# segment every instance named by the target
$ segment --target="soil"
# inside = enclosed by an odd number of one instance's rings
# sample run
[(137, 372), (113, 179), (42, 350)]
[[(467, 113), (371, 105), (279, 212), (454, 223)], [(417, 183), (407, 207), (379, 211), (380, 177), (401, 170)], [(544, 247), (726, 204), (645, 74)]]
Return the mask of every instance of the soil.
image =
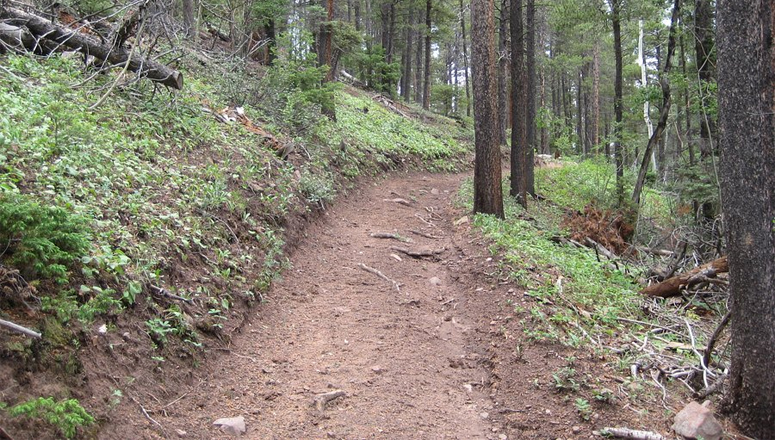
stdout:
[[(574, 350), (564, 346), (528, 340), (529, 313), (515, 313), (515, 304), (527, 310), (540, 304), (501, 276), (498, 260), (490, 255), (486, 242), (470, 225), (468, 213), (454, 203), (463, 175), (391, 174), (342, 198), (305, 229), (291, 258), (291, 266), (264, 297), (264, 303), (246, 310), (243, 323), (228, 328), (206, 344), (207, 357), (169, 356), (148, 371), (152, 353), (137, 348), (146, 336), (140, 325), (120, 336), (94, 337), (94, 356), (83, 361), (88, 379), (79, 398), (87, 406), (112, 406), (93, 433), (103, 439), (156, 438), (220, 439), (228, 436), (212, 423), (223, 417), (244, 417), (247, 429), (241, 438), (254, 439), (436, 439), (595, 438), (594, 431), (611, 425), (669, 433), (668, 411), (681, 410), (681, 401), (631, 398), (635, 395), (662, 395), (658, 389), (625, 389), (624, 372), (611, 370), (612, 360), (589, 348)], [(573, 392), (557, 386), (556, 375), (571, 371), (578, 388)], [(611, 397), (599, 402), (592, 397), (593, 390), (609, 391)], [(584, 396), (590, 408), (581, 415), (575, 399)], [(395, 233), (399, 239), (371, 237), (376, 233)], [(337, 397), (325, 403), (321, 395), (338, 391)], [(416, 259), (397, 248), (427, 254)], [(108, 403), (95, 396), (111, 396), (111, 390), (119, 390)]]

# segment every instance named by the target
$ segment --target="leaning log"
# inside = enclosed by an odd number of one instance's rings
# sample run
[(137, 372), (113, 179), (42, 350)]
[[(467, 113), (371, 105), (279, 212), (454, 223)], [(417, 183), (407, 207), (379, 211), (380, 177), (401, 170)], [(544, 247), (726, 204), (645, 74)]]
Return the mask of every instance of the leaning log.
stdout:
[(26, 27), (35, 38), (49, 41), (68, 48), (82, 52), (114, 65), (123, 65), (128, 62), (128, 69), (152, 80), (176, 89), (182, 89), (183, 83), (183, 78), (181, 73), (162, 64), (139, 56), (131, 56), (131, 52), (123, 48), (116, 48), (108, 44), (104, 44), (98, 41), (92, 36), (59, 26), (35, 15), (30, 14), (15, 8), (6, 7), (2, 9), (1, 17), (9, 20), (12, 25)]
[(652, 285), (641, 290), (640, 293), (649, 296), (653, 296), (667, 298), (681, 295), (681, 290), (691, 287), (710, 278), (715, 278), (717, 274), (725, 273), (729, 270), (726, 256), (725, 256), (687, 272), (677, 275), (662, 282)]

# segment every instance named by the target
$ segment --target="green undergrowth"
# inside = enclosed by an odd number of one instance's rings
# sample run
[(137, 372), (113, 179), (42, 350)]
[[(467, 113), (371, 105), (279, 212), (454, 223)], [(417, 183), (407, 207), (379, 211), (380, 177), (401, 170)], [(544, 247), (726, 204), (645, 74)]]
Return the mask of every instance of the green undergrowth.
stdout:
[[(518, 285), (526, 289), (526, 294), (535, 299), (538, 305), (528, 310), (521, 310), (518, 305), (514, 311), (526, 313), (536, 325), (526, 330), (534, 340), (549, 339), (575, 347), (595, 341), (594, 345), (603, 344), (629, 326), (619, 318), (644, 320), (636, 279), (643, 269), (632, 262), (620, 261), (613, 263), (595, 254), (594, 250), (563, 244), (568, 233), (563, 222), (569, 210), (582, 211), (588, 204), (602, 210), (612, 210), (615, 205), (615, 185), (613, 168), (602, 160), (591, 160), (578, 163), (566, 160), (558, 167), (544, 167), (536, 169), (536, 189), (546, 200), (531, 201), (527, 212), (511, 197), (505, 196), (505, 221), (486, 215), (476, 215), (474, 222), (492, 242), (491, 253), (501, 256), (502, 272)], [(670, 197), (651, 188), (644, 190), (645, 200), (641, 207), (641, 217), (654, 217), (663, 227), (669, 224), (672, 206)], [(472, 188), (469, 181), (461, 190), (462, 200), (471, 200)], [(504, 186), (504, 194), (508, 194), (508, 188)]]
[[(582, 212), (587, 205), (592, 205), (602, 210), (616, 210), (616, 191), (615, 169), (613, 164), (605, 161), (604, 156), (578, 161), (564, 159), (559, 167), (540, 167), (535, 170), (536, 182), (536, 190), (558, 206)], [(638, 217), (662, 228), (674, 227), (678, 216), (678, 200), (675, 194), (657, 189), (647, 185), (642, 189), (641, 204), (638, 210)], [(633, 170), (627, 169), (624, 176), (625, 200), (630, 201), (635, 180)], [(627, 206), (628, 211), (635, 208)], [(641, 231), (647, 233), (653, 231)]]
[[(534, 340), (552, 340), (576, 347), (586, 342), (589, 336), (606, 339), (615, 333), (620, 325), (618, 318), (640, 316), (635, 285), (631, 275), (598, 260), (592, 251), (558, 243), (551, 239), (564, 233), (556, 225), (556, 211), (553, 206), (542, 206), (540, 202), (532, 204), (528, 213), (509, 196), (505, 201), (506, 221), (487, 215), (476, 215), (474, 222), (492, 242), (490, 250), (493, 254), (501, 256), (501, 271), (516, 284), (526, 289), (526, 294), (546, 307), (537, 306), (529, 310), (521, 310), (515, 305), (515, 312), (527, 312), (538, 326), (526, 330)], [(470, 192), (470, 186), (465, 185), (464, 194)]]
[(57, 430), (64, 438), (69, 439), (75, 438), (78, 434), (78, 429), (82, 427), (87, 427), (94, 424), (95, 420), (80, 404), (76, 399), (65, 399), (60, 401), (56, 401), (51, 397), (44, 398), (40, 397), (16, 405), (7, 409), (8, 414), (13, 417), (21, 417), (29, 419), (36, 423), (47, 423)]
[(220, 123), (211, 113), (233, 105), (238, 94), (232, 81), (227, 91), (218, 71), (192, 70), (184, 92), (170, 92), (143, 80), (114, 90), (97, 108), (92, 108), (116, 78), (111, 75), (92, 76), (78, 61), (55, 57), (45, 60), (11, 55), (0, 58), (0, 187), (0, 264), (19, 270), (37, 291), (42, 309), (72, 330), (130, 310), (143, 317), (148, 335), (160, 351), (174, 338), (194, 350), (203, 347), (201, 333), (219, 333), (236, 304), (263, 300), (270, 283), (288, 264), (284, 253), (288, 219), (325, 208), (357, 178), (409, 166), (437, 170), (450, 170), (468, 154), (467, 132), (450, 119), (436, 117), (429, 127), (388, 110), (365, 93), (332, 86), (323, 91), (336, 102), (337, 118), (335, 123), (320, 115), (320, 99), (298, 88), (298, 80), (285, 71), (251, 77), (247, 74), (229, 79), (245, 79), (245, 114), (292, 153), (283, 161), (263, 135), (247, 130), (240, 122)]

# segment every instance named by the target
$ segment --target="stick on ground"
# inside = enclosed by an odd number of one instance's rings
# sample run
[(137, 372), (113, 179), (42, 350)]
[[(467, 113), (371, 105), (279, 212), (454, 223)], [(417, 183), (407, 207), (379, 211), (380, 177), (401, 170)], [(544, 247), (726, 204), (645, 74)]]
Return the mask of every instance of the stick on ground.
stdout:
[(621, 438), (637, 440), (667, 440), (663, 436), (657, 433), (652, 432), (648, 431), (644, 431), (634, 430), (626, 428), (613, 428), (607, 427), (602, 430), (602, 433), (606, 433), (618, 438)]
[(0, 326), (5, 327), (9, 329), (26, 335), (34, 338), (41, 339), (41, 334), (32, 330), (9, 321), (4, 320), (0, 319)]
[(378, 270), (361, 263), (357, 265), (362, 269), (379, 277), (393, 284), (397, 291), (400, 291), (400, 287), (399, 283), (383, 274), (382, 272)]
[(320, 411), (324, 411), (328, 403), (338, 398), (347, 395), (343, 390), (335, 390), (333, 391), (316, 395), (314, 402), (315, 407)]

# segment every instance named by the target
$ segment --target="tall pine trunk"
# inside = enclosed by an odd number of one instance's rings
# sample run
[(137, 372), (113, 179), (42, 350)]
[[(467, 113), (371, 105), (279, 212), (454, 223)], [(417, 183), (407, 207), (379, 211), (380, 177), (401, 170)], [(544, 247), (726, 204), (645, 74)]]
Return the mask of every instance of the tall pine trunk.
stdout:
[(497, 128), (496, 117), (497, 105), (495, 100), (497, 89), (495, 70), (494, 24), (493, 11), (494, 7), (493, 0), (471, 0), (472, 24), (472, 53), (476, 157), (474, 175), (474, 212), (492, 214), (500, 218), (504, 217), (501, 181), (500, 149), (497, 140)]
[(720, 124), (722, 142), (721, 161), (722, 192), (728, 249), (732, 352), (728, 386), (724, 407), (733, 414), (733, 419), (747, 436), (762, 439), (775, 439), (775, 303), (775, 143), (775, 48), (772, 43), (775, 24), (775, 0), (718, 0), (718, 64)]

